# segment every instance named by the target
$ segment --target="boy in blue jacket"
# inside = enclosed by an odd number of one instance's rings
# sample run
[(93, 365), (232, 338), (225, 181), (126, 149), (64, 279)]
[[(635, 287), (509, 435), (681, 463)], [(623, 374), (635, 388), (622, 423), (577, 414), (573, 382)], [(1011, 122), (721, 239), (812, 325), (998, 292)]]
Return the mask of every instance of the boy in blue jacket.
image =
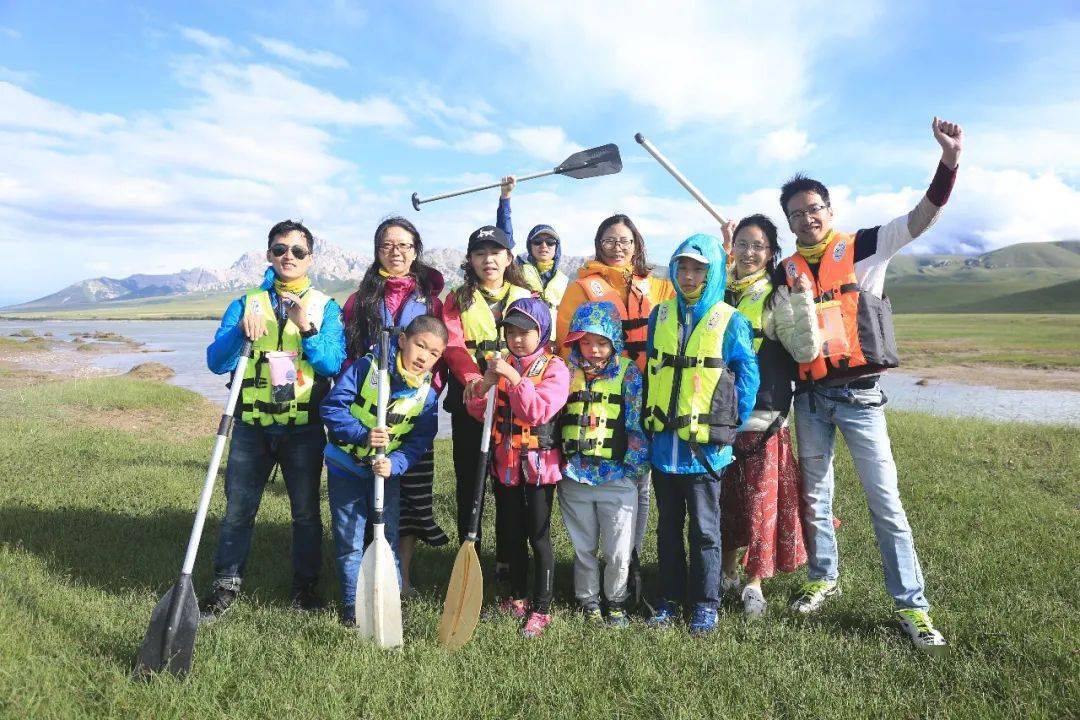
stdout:
[(304, 225), (288, 220), (276, 224), (269, 232), (266, 259), (270, 263), (262, 284), (229, 304), (213, 341), (207, 348), (207, 367), (216, 374), (232, 373), (236, 367), (245, 339), (252, 340), (252, 353), (242, 385), (228, 456), (225, 482), (226, 508), (214, 561), (215, 581), (199, 604), (204, 620), (225, 613), (239, 592), (250, 548), (257, 510), (273, 466), (280, 466), (289, 498), (292, 518), (292, 607), (302, 610), (317, 610), (324, 606), (316, 591), (321, 559), (320, 487), (325, 436), (317, 407), (329, 388), (330, 379), (339, 372), (346, 353), (340, 307), (333, 299), (313, 288), (307, 274), (313, 260), (313, 235)]
[[(384, 488), (384, 513), (386, 536), (400, 567), (398, 544), (400, 477), (432, 447), (438, 426), (437, 405), (438, 392), (432, 387), (432, 368), (441, 356), (448, 340), (448, 332), (442, 321), (430, 315), (420, 315), (413, 319), (398, 338), (398, 352), (390, 353), (390, 393), (387, 411), (387, 427), (377, 427), (378, 362), (372, 354), (365, 355), (343, 372), (322, 405), (322, 416), (331, 438), (325, 452), (328, 475), (328, 492), (342, 600), (341, 621), (348, 626), (354, 625), (356, 585), (363, 554), (365, 529), (374, 494), (373, 478), (376, 474), (387, 479)], [(380, 460), (374, 457), (379, 450), (386, 454)]]
[[(650, 453), (658, 515), (659, 602), (649, 625), (656, 627), (672, 626), (686, 600), (694, 605), (689, 630), (695, 636), (711, 632), (716, 626), (721, 577), (721, 552), (719, 506), (721, 470), (731, 462), (735, 431), (752, 413), (760, 380), (753, 345), (753, 329), (748, 319), (723, 301), (727, 280), (726, 257), (718, 238), (698, 233), (683, 242), (671, 259), (669, 270), (677, 296), (657, 306), (650, 315), (648, 329), (645, 407), (643, 411), (645, 431), (651, 435)], [(689, 586), (683, 535), (687, 515), (689, 519)]]

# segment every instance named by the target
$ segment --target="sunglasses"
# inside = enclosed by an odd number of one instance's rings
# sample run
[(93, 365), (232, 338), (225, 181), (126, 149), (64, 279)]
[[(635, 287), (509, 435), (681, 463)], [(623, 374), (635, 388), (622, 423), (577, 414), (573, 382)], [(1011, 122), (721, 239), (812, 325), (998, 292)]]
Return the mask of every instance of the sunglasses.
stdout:
[(270, 252), (275, 258), (279, 258), (285, 255), (285, 253), (291, 251), (292, 256), (296, 259), (301, 260), (305, 258), (310, 252), (302, 246), (294, 245), (290, 247), (284, 244), (276, 244), (270, 247)]
[(531, 246), (537, 247), (543, 245), (550, 247), (555, 247), (558, 243), (558, 241), (552, 238), (537, 238), (530, 241)]

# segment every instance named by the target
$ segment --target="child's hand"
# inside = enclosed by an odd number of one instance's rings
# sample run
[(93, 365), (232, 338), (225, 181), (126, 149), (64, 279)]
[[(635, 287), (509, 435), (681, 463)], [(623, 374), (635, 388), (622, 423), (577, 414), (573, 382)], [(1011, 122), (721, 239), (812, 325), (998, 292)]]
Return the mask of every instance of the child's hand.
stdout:
[(385, 478), (389, 477), (391, 473), (391, 460), (387, 457), (376, 459), (372, 461), (372, 469), (375, 475)]
[(368, 443), (369, 447), (378, 449), (381, 448), (385, 448), (389, 443), (389, 431), (385, 428), (375, 428), (370, 431), (368, 438)]
[(489, 365), (488, 372), (496, 374), (496, 382), (499, 377), (505, 378), (510, 385), (515, 386), (520, 382), (521, 378), (520, 373), (513, 367), (511, 363), (500, 357), (492, 360)]

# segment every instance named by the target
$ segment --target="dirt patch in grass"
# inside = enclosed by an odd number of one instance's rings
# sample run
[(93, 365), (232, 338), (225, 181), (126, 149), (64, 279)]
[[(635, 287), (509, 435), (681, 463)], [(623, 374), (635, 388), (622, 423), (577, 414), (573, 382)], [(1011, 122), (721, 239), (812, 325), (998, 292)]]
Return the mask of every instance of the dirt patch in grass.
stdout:
[(182, 419), (174, 418), (170, 412), (156, 409), (122, 410), (96, 410), (80, 416), (86, 423), (97, 427), (115, 429), (140, 435), (149, 431), (166, 431), (181, 442), (211, 436), (216, 432), (222, 410), (201, 397), (196, 405), (186, 410)]
[(1002, 389), (1029, 390), (1063, 390), (1080, 392), (1080, 370), (1003, 366), (978, 363), (974, 364), (954, 364), (921, 366), (917, 363), (904, 362), (899, 370), (905, 373), (912, 374), (931, 381), (938, 380), (978, 386), (990, 386)]
[(164, 381), (174, 377), (176, 373), (172, 368), (164, 364), (156, 362), (141, 363), (131, 368), (126, 375), (139, 379)]

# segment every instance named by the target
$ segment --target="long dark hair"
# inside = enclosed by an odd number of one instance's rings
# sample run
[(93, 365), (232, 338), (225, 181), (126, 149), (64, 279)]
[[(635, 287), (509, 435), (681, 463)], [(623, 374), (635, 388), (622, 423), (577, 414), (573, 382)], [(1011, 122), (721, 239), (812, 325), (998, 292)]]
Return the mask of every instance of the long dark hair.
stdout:
[(374, 256), (357, 289), (355, 311), (346, 329), (347, 350), (350, 357), (360, 357), (368, 351), (372, 341), (382, 329), (384, 295), (386, 279), (379, 272), (382, 266), (378, 258), (379, 247), (392, 227), (400, 228), (412, 236), (416, 254), (408, 273), (415, 281), (420, 295), (425, 298), (429, 312), (431, 311), (434, 287), (432, 279), (433, 268), (422, 261), (423, 244), (420, 233), (410, 221), (402, 217), (394, 216), (381, 221), (374, 234)]
[[(770, 256), (766, 264), (766, 273), (775, 286), (776, 271), (780, 261), (781, 249), (779, 244), (777, 227), (768, 216), (758, 213), (746, 217), (740, 220), (732, 235), (732, 243), (741, 230), (747, 227), (756, 227), (763, 233), (769, 244)], [(766, 301), (766, 307), (771, 307), (776, 293), (770, 293)]]
[(601, 252), (601, 239), (605, 231), (616, 224), (623, 224), (631, 231), (634, 242), (634, 250), (631, 261), (634, 275), (641, 277), (648, 276), (651, 271), (647, 263), (644, 238), (630, 218), (624, 214), (615, 214), (601, 222), (596, 232), (594, 240), (595, 256), (596, 260), (603, 262)]
[[(467, 253), (460, 267), (464, 277), (464, 282), (457, 288), (453, 292), (459, 308), (463, 312), (469, 309), (473, 303), (475, 291), (480, 285), (480, 280), (472, 266), (470, 258), (471, 254)], [(522, 273), (521, 267), (514, 257), (511, 251), (503, 248), (510, 259), (510, 263), (504, 271), (504, 281), (529, 291), (528, 285)]]

